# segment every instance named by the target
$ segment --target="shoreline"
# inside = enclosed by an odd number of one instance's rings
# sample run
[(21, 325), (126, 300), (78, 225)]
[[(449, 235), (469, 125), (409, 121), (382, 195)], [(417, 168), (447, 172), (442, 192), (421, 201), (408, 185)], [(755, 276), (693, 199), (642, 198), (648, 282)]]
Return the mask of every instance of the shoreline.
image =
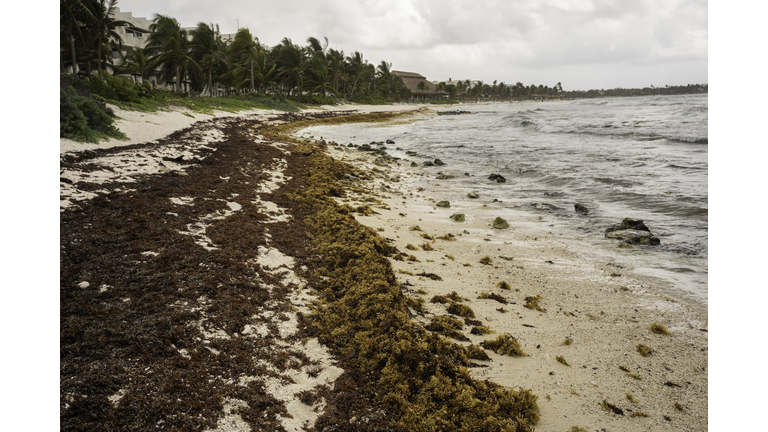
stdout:
[[(474, 376), (514, 388), (528, 388), (538, 395), (542, 416), (537, 431), (563, 431), (574, 425), (588, 428), (605, 427), (609, 430), (701, 430), (707, 427), (708, 318), (706, 301), (675, 289), (660, 279), (630, 273), (614, 260), (600, 263), (587, 258), (575, 239), (564, 230), (556, 231), (521, 211), (514, 212), (510, 230), (492, 230), (493, 210), (483, 207), (481, 201), (470, 207), (461, 203), (468, 222), (458, 223), (448, 218), (455, 210), (435, 206), (442, 198), (425, 196), (419, 189), (427, 186), (419, 168), (408, 167), (407, 159), (387, 164), (358, 149), (333, 146), (328, 152), (336, 159), (352, 164), (365, 173), (378, 172), (375, 179), (364, 186), (384, 204), (373, 208), (377, 215), (356, 217), (359, 222), (376, 230), (397, 248), (415, 256), (419, 262), (391, 262), (401, 285), (407, 286), (409, 297), (424, 299), (427, 313), (415, 319), (425, 326), (433, 317), (446, 314), (444, 305), (428, 302), (434, 296), (455, 292), (466, 299), (480, 321), (497, 333), (483, 336), (471, 335), (466, 327), (462, 332), (474, 345), (507, 332), (520, 341), (528, 357), (512, 358), (488, 352), (494, 361), (485, 364), (488, 368), (472, 369)], [(649, 417), (630, 418), (605, 412), (599, 405), (604, 400), (631, 412), (645, 412)], [(540, 295), (545, 313), (524, 308), (525, 298)], [(654, 321), (668, 326), (673, 336), (653, 335), (647, 328)], [(648, 358), (637, 353), (637, 344), (650, 345), (655, 352)], [(426, 233), (432, 237), (454, 234), (456, 241), (426, 240), (421, 235)], [(509, 304), (477, 297), (483, 292), (503, 297)], [(417, 274), (438, 274), (443, 281), (434, 281)], [(502, 280), (511, 284), (511, 290), (504, 290), (495, 285)], [(566, 367), (556, 361), (556, 356), (564, 356), (572, 367)], [(627, 391), (633, 394), (638, 404), (627, 401)], [(480, 258), (491, 257), (491, 265), (480, 264)], [(435, 251), (423, 251), (421, 244), (430, 244)], [(678, 411), (673, 404), (679, 403), (685, 411)], [(380, 141), (388, 139), (384, 128)], [(572, 345), (561, 345), (568, 338)], [(364, 202), (349, 201), (354, 206)], [(416, 250), (406, 250), (410, 243)], [(636, 373), (640, 380), (628, 376)], [(421, 231), (410, 230), (417, 225)]]
[[(447, 218), (453, 211), (439, 208), (416, 192), (421, 177), (409, 175), (406, 167), (377, 165), (369, 154), (330, 146), (328, 154), (342, 158), (375, 178), (366, 185), (390, 210), (375, 205), (373, 216), (355, 216), (358, 221), (375, 229), (383, 228), (380, 234), (421, 261), (416, 263), (392, 262), (397, 280), (407, 287), (406, 295), (415, 299), (423, 289), (427, 314), (414, 320), (426, 324), (433, 315), (445, 315), (444, 307), (428, 299), (454, 291), (470, 300), (467, 304), (477, 312), (477, 319), (498, 333), (479, 337), (463, 331), (474, 344), (507, 332), (520, 339), (528, 358), (503, 357), (488, 351), (492, 359), (484, 368), (471, 368), (472, 375), (479, 379), (490, 379), (505, 386), (530, 388), (538, 396), (542, 415), (536, 430), (565, 430), (571, 426), (606, 427), (610, 430), (636, 430), (640, 428), (668, 430), (702, 430), (707, 424), (707, 372), (693, 373), (693, 366), (708, 369), (705, 350), (707, 345), (706, 334), (683, 325), (699, 320), (706, 329), (706, 305), (696, 305), (685, 298), (666, 300), (662, 289), (646, 287), (649, 279), (608, 276), (615, 267), (589, 268), (568, 246), (568, 239), (553, 239), (533, 220), (521, 214), (519, 220), (510, 220), (513, 229), (502, 232), (492, 230), (483, 218), (459, 224)], [(196, 121), (178, 113), (183, 126), (168, 121), (160, 126), (176, 131), (177, 148), (163, 143), (164, 151), (122, 163), (120, 149), (113, 149), (114, 155), (101, 161), (112, 166), (108, 176), (125, 175), (126, 180), (138, 174), (175, 173), (183, 178), (188, 165), (171, 161), (178, 157), (206, 159), (215, 154), (214, 143), (223, 137), (205, 122), (188, 127)], [(287, 261), (267, 248), (260, 256), (260, 264), (269, 271), (285, 273), (284, 284), (296, 276)], [(628, 418), (604, 412), (598, 405), (604, 399), (623, 408), (647, 411), (650, 418)], [(440, 236), (452, 232), (458, 241), (433, 240), (436, 251), (407, 251), (406, 244), (426, 244), (422, 232)], [(524, 297), (542, 294), (545, 313), (522, 308)], [(652, 319), (667, 325), (674, 335), (663, 337), (648, 333), (647, 326)], [(302, 403), (293, 413), (299, 420), (318, 418)], [(499, 295), (516, 304), (476, 299), (484, 291)], [(634, 349), (639, 341), (658, 351), (644, 359)], [(276, 186), (287, 180), (280, 169), (266, 172)], [(397, 271), (434, 273), (444, 277), (440, 282)], [(282, 394), (289, 405), (292, 393), (283, 391), (279, 383), (270, 384), (271, 394)], [(65, 172), (64, 190), (84, 179)], [(619, 364), (642, 376), (640, 382), (628, 377), (615, 365)], [(412, 111), (433, 105), (395, 106), (387, 111)], [(279, 113), (259, 111), (261, 121), (272, 122)], [(383, 106), (354, 106), (358, 112), (379, 112)], [(213, 245), (204, 233), (193, 237), (199, 245)], [(637, 407), (623, 398), (629, 388), (639, 401)], [(556, 355), (564, 355), (573, 366), (567, 367), (553, 361)], [(503, 279), (511, 284), (511, 290), (501, 290), (494, 284)], [(305, 297), (292, 300), (300, 310), (311, 300)], [(677, 412), (670, 403), (677, 400), (688, 412)], [(479, 259), (487, 255), (493, 259), (492, 266), (480, 264)], [(366, 202), (362, 195), (348, 202), (363, 206)], [(131, 121), (138, 128), (147, 120), (140, 117)], [(683, 386), (679, 388), (662, 385), (663, 379)], [(238, 421), (231, 405), (223, 411)], [(569, 347), (559, 345), (568, 336), (574, 341)], [(147, 157), (162, 161), (163, 166), (146, 162)], [(280, 208), (266, 213), (280, 219)], [(255, 134), (249, 134), (250, 140), (264, 141)], [(97, 178), (92, 171), (86, 173), (91, 181)], [(100, 195), (93, 187), (84, 192)], [(186, 146), (185, 141), (196, 141), (196, 146)], [(409, 231), (416, 224), (424, 231)], [(265, 200), (261, 209), (273, 208)], [(332, 374), (322, 377), (332, 384)], [(500, 254), (514, 259), (510, 261), (499, 258)], [(156, 135), (168, 129), (153, 129)], [(230, 212), (237, 212), (237, 206), (229, 206)], [(502, 313), (495, 310), (501, 307), (510, 311)], [(233, 117), (245, 118), (251, 112)], [(665, 414), (673, 421), (662, 420)], [(293, 427), (303, 422), (290, 422)]]

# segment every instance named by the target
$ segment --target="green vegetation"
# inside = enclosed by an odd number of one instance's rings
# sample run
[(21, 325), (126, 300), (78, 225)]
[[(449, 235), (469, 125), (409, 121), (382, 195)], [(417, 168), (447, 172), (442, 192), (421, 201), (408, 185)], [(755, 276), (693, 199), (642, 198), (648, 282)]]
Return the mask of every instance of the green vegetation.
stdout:
[(527, 356), (525, 355), (520, 344), (515, 338), (510, 335), (505, 333), (505, 334), (500, 335), (494, 340), (487, 340), (482, 342), (481, 344), (485, 349), (489, 349), (499, 354), (517, 357)]
[[(426, 333), (409, 320), (406, 298), (401, 291), (386, 256), (394, 253), (394, 248), (374, 230), (360, 224), (331, 198), (329, 190), (340, 187), (336, 179), (352, 171), (351, 167), (325, 155), (319, 146), (306, 157), (311, 167), (305, 171), (304, 185), (292, 197), (300, 206), (305, 206), (309, 215), (305, 221), (312, 230), (314, 246), (325, 270), (310, 277), (320, 298), (309, 319), (309, 325), (321, 341), (352, 361), (363, 371), (373, 373), (378, 403), (396, 415), (395, 420), (404, 427), (416, 430), (528, 430), (540, 420), (537, 397), (527, 390), (514, 391), (490, 382), (472, 379), (466, 369), (470, 356), (481, 357), (479, 350), (465, 348), (434, 334)], [(451, 306), (465, 306), (453, 302)]]
[(111, 138), (126, 139), (126, 136), (113, 125), (114, 115), (113, 111), (107, 107), (103, 99), (97, 96), (92, 96), (87, 89), (82, 90), (82, 95), (70, 84), (71, 80), (62, 80), (60, 92), (60, 137), (80, 141), (96, 143), (103, 139)]
[(664, 335), (669, 335), (671, 334), (663, 324), (655, 323), (655, 322), (649, 325), (649, 327), (650, 331), (655, 334)]

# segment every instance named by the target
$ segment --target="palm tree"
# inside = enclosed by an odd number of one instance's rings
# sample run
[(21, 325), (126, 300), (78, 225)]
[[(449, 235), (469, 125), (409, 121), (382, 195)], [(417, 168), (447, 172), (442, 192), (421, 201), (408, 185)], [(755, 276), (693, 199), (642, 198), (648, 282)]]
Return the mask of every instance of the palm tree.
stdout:
[(250, 90), (251, 92), (255, 91), (254, 62), (264, 50), (257, 37), (254, 37), (250, 32), (248, 28), (241, 28), (236, 34), (234, 40), (230, 46), (230, 57), (239, 56), (245, 56), (250, 72)]
[(206, 75), (206, 85), (202, 93), (211, 96), (213, 95), (213, 72), (215, 67), (219, 64), (225, 64), (226, 58), (223, 41), (222, 41), (218, 25), (210, 25), (200, 22), (197, 26), (191, 33), (192, 38), (190, 44), (190, 55), (198, 64)]
[(118, 27), (131, 25), (128, 21), (116, 20), (113, 17), (117, 0), (91, 0), (85, 3), (89, 18), (86, 27), (92, 31), (92, 43), (96, 45), (97, 70), (102, 72), (102, 47), (122, 49), (122, 38), (114, 31)]
[(290, 39), (284, 38), (280, 45), (278, 46), (280, 50), (279, 59), (281, 66), (278, 70), (282, 76), (284, 76), (286, 80), (295, 82), (298, 99), (299, 104), (303, 88), (303, 80), (306, 72), (310, 66), (310, 61), (307, 54), (307, 50), (292, 43)]
[(152, 56), (153, 64), (162, 66), (165, 80), (172, 74), (175, 78), (174, 91), (180, 91), (181, 75), (181, 69), (189, 63), (198, 66), (189, 55), (189, 43), (186, 30), (182, 29), (178, 21), (174, 18), (156, 13), (153, 24), (150, 27), (150, 33), (147, 44), (146, 49)]
[(329, 77), (333, 80), (333, 87), (336, 94), (339, 94), (339, 78), (345, 79), (345, 71), (344, 52), (333, 49), (330, 49), (327, 54)]
[(68, 40), (72, 66), (72, 74), (75, 75), (78, 73), (78, 69), (75, 42), (76, 34), (82, 43), (84, 39), (79, 22), (85, 22), (85, 17), (88, 12), (81, 0), (60, 0), (60, 25), (61, 35)]
[(146, 74), (149, 74), (153, 69), (145, 50), (139, 47), (135, 47), (128, 52), (124, 57), (120, 68), (121, 72), (130, 74), (136, 76), (136, 75), (140, 76), (142, 83)]
[(358, 81), (362, 78), (365, 72), (365, 66), (367, 62), (364, 60), (363, 56), (360, 52), (356, 51), (351, 55), (346, 58), (348, 65), (348, 70), (351, 76), (354, 76), (354, 80), (348, 99), (351, 99), (351, 95), (356, 91)]

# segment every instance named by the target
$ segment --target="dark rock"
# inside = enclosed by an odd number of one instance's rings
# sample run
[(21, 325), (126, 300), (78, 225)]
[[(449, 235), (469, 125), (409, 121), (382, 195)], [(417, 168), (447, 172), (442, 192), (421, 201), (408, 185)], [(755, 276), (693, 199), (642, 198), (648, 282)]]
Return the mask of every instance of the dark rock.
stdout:
[(319, 142), (320, 145), (327, 145), (327, 142), (325, 140), (321, 139)]
[(448, 208), (450, 207), (450, 205), (449, 201), (441, 201), (436, 204), (437, 207)]
[(465, 220), (465, 215), (462, 213), (454, 213), (454, 214), (450, 216), (450, 218), (457, 222), (464, 222)]
[(427, 161), (423, 163), (423, 166), (432, 166), (436, 165), (434, 163), (430, 161)]
[(464, 176), (470, 176), (470, 174), (468, 173), (464, 173)]
[(395, 142), (393, 140), (389, 139), (387, 139), (386, 142), (386, 144), (395, 144)]
[(417, 155), (417, 152), (413, 151), (406, 151), (405, 155), (413, 156)]
[(478, 196), (477, 192), (474, 191), (467, 194), (468, 198), (473, 199), (477, 199), (479, 198), (479, 194)]
[(410, 166), (413, 167), (417, 167), (419, 166), (418, 163), (414, 162), (411, 162)]
[(582, 214), (587, 214), (589, 213), (589, 209), (584, 206), (580, 204), (576, 203), (575, 205), (574, 203), (575, 211)]
[(438, 166), (442, 166), (446, 164), (445, 163), (439, 159), (435, 159), (434, 162), (434, 164)]
[(359, 150), (365, 151), (369, 151), (371, 150), (371, 146), (368, 144), (364, 144), (359, 147)]
[(656, 245), (660, 244), (658, 237), (653, 236), (648, 227), (644, 224), (642, 220), (634, 220), (626, 217), (621, 224), (616, 224), (606, 230), (605, 238), (614, 238), (619, 239), (631, 244)]
[(494, 180), (500, 183), (505, 182), (506, 182), (506, 180), (502, 175), (493, 173), (489, 175), (488, 179), (490, 180)]
[(347, 145), (347, 147), (351, 147), (355, 146), (351, 143)]

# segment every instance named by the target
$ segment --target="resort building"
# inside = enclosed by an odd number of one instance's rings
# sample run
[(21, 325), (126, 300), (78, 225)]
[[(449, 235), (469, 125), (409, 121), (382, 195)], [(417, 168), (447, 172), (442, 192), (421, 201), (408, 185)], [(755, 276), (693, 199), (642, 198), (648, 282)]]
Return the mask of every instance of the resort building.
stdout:
[(412, 91), (412, 99), (425, 100), (430, 100), (443, 99), (447, 98), (448, 94), (447, 92), (437, 89), (436, 85), (429, 81), (423, 76), (417, 73), (398, 71), (392, 71), (393, 74), (400, 77), (407, 88)]

